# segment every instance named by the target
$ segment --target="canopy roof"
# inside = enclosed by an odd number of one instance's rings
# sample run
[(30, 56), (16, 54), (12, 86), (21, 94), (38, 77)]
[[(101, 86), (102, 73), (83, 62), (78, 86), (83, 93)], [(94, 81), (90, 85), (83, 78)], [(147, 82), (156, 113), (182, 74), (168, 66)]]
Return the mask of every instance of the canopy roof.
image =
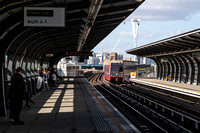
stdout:
[(198, 29), (178, 35), (168, 38), (155, 42), (139, 47), (132, 49), (126, 51), (127, 53), (145, 57), (152, 57), (161, 56), (172, 55), (189, 53), (196, 52), (200, 51), (200, 29)]
[[(80, 51), (85, 50), (89, 51), (91, 50), (112, 31), (138, 7), (145, 0), (30, 0), (26, 1), (18, 0), (7, 0), (3, 1), (0, 1), (0, 36), (5, 33), (12, 32), (12, 37), (5, 41), (7, 44), (12, 43), (7, 50), (7, 53), (11, 53), (15, 55), (22, 55), (23, 53), (27, 53), (24, 57), (30, 58), (47, 60), (48, 61), (52, 60), (52, 61), (56, 62), (66, 55), (66, 51)], [(40, 7), (66, 7), (66, 27), (62, 28), (30, 27), (23, 27), (23, 6)], [(49, 58), (44, 55), (47, 54), (53, 54), (54, 57)]]

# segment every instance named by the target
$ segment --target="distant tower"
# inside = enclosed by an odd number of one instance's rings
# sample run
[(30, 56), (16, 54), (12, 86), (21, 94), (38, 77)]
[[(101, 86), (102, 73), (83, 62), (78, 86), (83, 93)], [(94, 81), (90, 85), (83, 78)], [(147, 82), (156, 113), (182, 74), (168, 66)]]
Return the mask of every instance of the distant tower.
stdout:
[[(131, 19), (132, 26), (133, 30), (134, 44), (134, 48), (138, 47), (137, 46), (137, 35), (140, 21), (140, 19)], [(133, 61), (137, 61), (137, 56), (135, 55), (134, 54)]]

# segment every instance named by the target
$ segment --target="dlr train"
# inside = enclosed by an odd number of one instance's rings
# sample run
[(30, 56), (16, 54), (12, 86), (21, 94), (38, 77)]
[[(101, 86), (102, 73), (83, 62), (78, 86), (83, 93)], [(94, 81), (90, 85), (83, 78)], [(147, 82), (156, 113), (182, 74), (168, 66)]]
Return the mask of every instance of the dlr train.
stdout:
[(109, 81), (115, 83), (122, 83), (124, 80), (124, 67), (123, 63), (108, 63), (104, 65), (104, 78)]

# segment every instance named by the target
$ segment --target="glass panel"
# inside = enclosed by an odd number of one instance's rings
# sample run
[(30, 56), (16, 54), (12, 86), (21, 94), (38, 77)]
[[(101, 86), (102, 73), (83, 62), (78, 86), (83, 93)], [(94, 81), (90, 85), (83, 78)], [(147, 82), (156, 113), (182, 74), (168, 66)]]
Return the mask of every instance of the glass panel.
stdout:
[(111, 76), (123, 76), (123, 64), (117, 63), (112, 63), (111, 66)]

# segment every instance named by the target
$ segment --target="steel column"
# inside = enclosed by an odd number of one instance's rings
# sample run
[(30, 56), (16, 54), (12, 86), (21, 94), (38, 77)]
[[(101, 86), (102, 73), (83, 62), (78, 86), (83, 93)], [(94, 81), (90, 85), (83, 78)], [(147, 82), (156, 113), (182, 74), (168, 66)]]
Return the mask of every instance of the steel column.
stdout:
[(198, 70), (197, 65), (194, 59), (192, 58), (191, 57), (191, 56), (187, 54), (188, 55), (183, 55), (189, 62), (190, 63), (188, 67), (189, 67), (189, 75), (188, 75), (190, 80), (190, 84), (191, 84), (195, 83), (196, 85), (195, 80), (194, 82), (195, 78), (195, 77), (197, 73), (197, 71), (195, 75), (195, 72), (197, 68)]
[(150, 58), (155, 61), (157, 65), (157, 79), (161, 78), (160, 77), (159, 74), (160, 76), (160, 71), (161, 67), (160, 69), (161, 66), (159, 60), (158, 60), (155, 58)]
[(197, 85), (200, 85), (200, 59), (196, 58), (193, 59), (196, 61), (196, 62), (198, 66), (198, 70), (196, 71), (198, 71), (197, 76)]
[(173, 56), (172, 60), (175, 62), (176, 69), (175, 76), (175, 82), (179, 82), (180, 80), (180, 74), (181, 68), (180, 64), (177, 59)]
[(175, 63), (171, 58), (170, 56), (168, 59), (171, 67), (170, 68), (171, 81), (175, 80), (175, 72), (176, 66), (175, 68)]
[(190, 83), (190, 77), (188, 77), (192, 75), (189, 74), (189, 66), (190, 62), (184, 57), (181, 55), (179, 56), (178, 56), (182, 61), (184, 63), (184, 67), (182, 76), (184, 79), (184, 83)]

